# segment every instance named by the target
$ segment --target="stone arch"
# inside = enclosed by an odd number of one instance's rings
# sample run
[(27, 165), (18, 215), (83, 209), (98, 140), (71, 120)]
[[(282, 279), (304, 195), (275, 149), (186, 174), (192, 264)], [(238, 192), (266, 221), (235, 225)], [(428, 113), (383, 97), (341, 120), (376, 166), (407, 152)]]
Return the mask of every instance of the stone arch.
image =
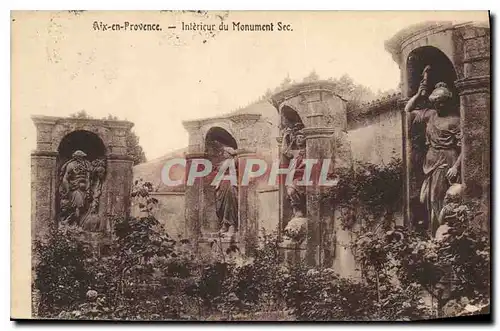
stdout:
[(63, 137), (59, 143), (57, 151), (59, 156), (61, 160), (66, 160), (70, 158), (72, 153), (77, 150), (81, 150), (86, 153), (89, 160), (92, 161), (98, 158), (106, 157), (107, 152), (106, 147), (103, 141), (96, 133), (86, 130), (76, 130), (67, 134)]
[[(445, 82), (453, 95), (453, 99), (451, 103), (451, 108), (458, 113), (460, 108), (460, 100), (458, 92), (455, 85), (457, 78), (457, 72), (450, 58), (440, 49), (434, 46), (427, 45), (416, 48), (411, 51), (406, 58), (406, 93), (409, 98), (417, 93), (422, 76), (421, 75), (424, 68), (429, 64), (432, 68), (428, 78), (428, 85), (430, 89), (427, 92), (427, 97), (438, 82)], [(420, 190), (425, 178), (423, 171), (423, 165), (427, 151), (426, 145), (425, 128), (425, 124), (408, 122), (405, 134), (410, 139), (405, 146), (406, 150), (407, 158), (405, 162), (409, 165), (407, 174), (408, 206), (412, 212), (408, 216), (408, 221), (412, 224), (418, 224), (424, 220), (426, 225), (430, 222), (429, 217), (425, 208), (420, 201)], [(428, 104), (423, 103), (418, 107), (428, 107)]]
[(457, 79), (457, 73), (453, 64), (453, 63), (445, 53), (438, 48), (433, 46), (422, 46), (411, 51), (408, 55), (406, 61), (407, 93), (409, 97), (414, 95), (417, 91), (421, 80), (421, 74), (426, 65), (431, 65), (432, 70), (429, 76), (429, 86), (434, 87), (439, 82), (445, 82), (453, 93), (454, 98), (453, 102), (457, 107), (459, 103), (458, 94), (454, 83)]
[(301, 117), (300, 116), (295, 108), (285, 103), (279, 108), (280, 118), (280, 128), (283, 129), (287, 127), (290, 127), (297, 123), (299, 123), (304, 124)]
[(238, 144), (235, 138), (234, 137), (227, 129), (220, 126), (213, 126), (206, 132), (205, 137), (205, 145), (206, 147), (208, 141), (212, 140), (216, 140), (224, 144), (225, 145), (234, 149), (238, 149)]

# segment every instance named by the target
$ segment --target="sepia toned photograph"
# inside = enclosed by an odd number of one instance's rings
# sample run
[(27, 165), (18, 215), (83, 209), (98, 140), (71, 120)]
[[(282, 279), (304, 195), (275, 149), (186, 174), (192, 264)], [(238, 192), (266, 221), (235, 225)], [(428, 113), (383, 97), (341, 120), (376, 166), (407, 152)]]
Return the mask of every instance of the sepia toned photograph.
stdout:
[(486, 11), (94, 11), (11, 11), (11, 318), (15, 320), (249, 322), (263, 321), (312, 322), (491, 321), (491, 171), (491, 58), (490, 12)]

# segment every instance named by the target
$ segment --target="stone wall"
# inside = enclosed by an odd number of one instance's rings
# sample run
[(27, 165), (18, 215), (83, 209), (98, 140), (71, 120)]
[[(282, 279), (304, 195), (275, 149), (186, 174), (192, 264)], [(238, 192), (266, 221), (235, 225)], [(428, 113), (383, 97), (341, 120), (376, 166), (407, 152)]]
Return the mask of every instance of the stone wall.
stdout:
[(388, 109), (387, 111), (373, 116), (353, 125), (348, 132), (347, 137), (351, 147), (352, 155), (354, 160), (379, 164), (388, 163), (392, 157), (396, 157), (401, 158), (402, 148), (402, 142), (401, 111), (398, 109)]
[(279, 224), (279, 207), (277, 203), (279, 200), (279, 192), (277, 188), (266, 189), (258, 190), (258, 230), (264, 229), (268, 234), (274, 231), (278, 230)]
[[(185, 198), (183, 192), (154, 192), (149, 194), (158, 200), (158, 204), (152, 209), (152, 215), (163, 225), (165, 230), (168, 235), (175, 239), (185, 237)], [(141, 212), (137, 202), (132, 202), (132, 215), (136, 217), (145, 216), (145, 213)]]

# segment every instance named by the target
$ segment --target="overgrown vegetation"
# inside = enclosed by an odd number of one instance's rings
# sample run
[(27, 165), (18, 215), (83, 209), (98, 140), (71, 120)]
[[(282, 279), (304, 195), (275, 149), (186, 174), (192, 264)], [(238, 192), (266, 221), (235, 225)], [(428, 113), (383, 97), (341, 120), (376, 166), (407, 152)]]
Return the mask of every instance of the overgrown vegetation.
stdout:
[(351, 247), (363, 272), (362, 279), (343, 278), (330, 268), (311, 268), (302, 262), (290, 264), (285, 261), (280, 242), (273, 234), (263, 235), (250, 256), (243, 256), (234, 245), (224, 245), (219, 237), (212, 244), (212, 254), (203, 257), (196, 253), (188, 240), (168, 237), (160, 223), (151, 215), (151, 206), (158, 202), (149, 196), (153, 186), (138, 180), (131, 195), (138, 200), (145, 216), (140, 218), (121, 218), (113, 220), (113, 238), (99, 250), (86, 235), (77, 229), (67, 228), (55, 230), (48, 242), (36, 244), (36, 252), (39, 257), (34, 285), (39, 295), (38, 315), (42, 318), (181, 320), (372, 320), (411, 320), (485, 312), (489, 309), (490, 271), (489, 234), (474, 225), (475, 206), (457, 206), (448, 234), (441, 240), (429, 238), (426, 233), (412, 231), (394, 223), (395, 213), (400, 203), (400, 161), (396, 159), (384, 166), (364, 164), (345, 171), (336, 190), (329, 191), (323, 199), (335, 199), (340, 207), (357, 206), (350, 209), (358, 225)]

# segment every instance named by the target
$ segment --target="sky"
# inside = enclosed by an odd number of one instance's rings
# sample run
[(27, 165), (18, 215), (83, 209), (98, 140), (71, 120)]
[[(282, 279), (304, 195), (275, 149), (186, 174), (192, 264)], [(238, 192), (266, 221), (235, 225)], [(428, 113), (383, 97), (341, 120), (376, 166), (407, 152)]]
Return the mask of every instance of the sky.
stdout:
[[(131, 121), (149, 161), (173, 150), (187, 146), (188, 136), (182, 125), (183, 120), (216, 116), (246, 105), (260, 97), (267, 89), (276, 87), (286, 76), (299, 81), (313, 70), (322, 78), (337, 77), (347, 74), (356, 82), (370, 87), (374, 92), (397, 88), (399, 81), (399, 68), (384, 47), (384, 42), (406, 26), (428, 20), (474, 21), (487, 19), (486, 12), (311, 12), (230, 12), (224, 20), (229, 26), (229, 31), (221, 31), (212, 36), (199, 31), (181, 31), (181, 22), (191, 23), (219, 24), (222, 13), (198, 14), (194, 13), (148, 12), (85, 12), (77, 15), (64, 12), (18, 12), (12, 14), (12, 119), (13, 135), (20, 135), (17, 151), (29, 158), (29, 152), (35, 148), (35, 130), (30, 115), (66, 116), (84, 110), (93, 117), (102, 118), (109, 114)], [(93, 28), (94, 22), (125, 23), (159, 23), (163, 31), (98, 31)], [(253, 32), (231, 31), (233, 21), (243, 24), (272, 23), (282, 22), (289, 25), (293, 31)]]

